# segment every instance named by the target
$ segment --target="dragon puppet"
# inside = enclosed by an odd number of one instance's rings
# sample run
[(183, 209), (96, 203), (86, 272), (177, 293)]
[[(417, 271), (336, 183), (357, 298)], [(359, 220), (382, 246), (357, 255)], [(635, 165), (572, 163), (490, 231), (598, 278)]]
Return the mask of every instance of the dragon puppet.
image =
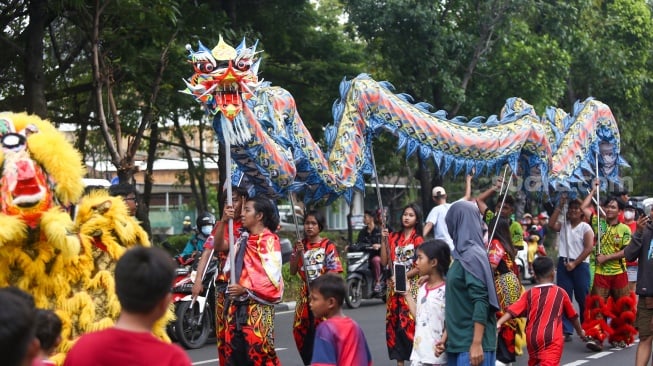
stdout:
[(260, 63), (256, 44), (248, 47), (244, 39), (235, 49), (220, 38), (218, 44), (210, 50), (201, 43), (196, 51), (188, 44), (189, 58), (195, 73), (187, 80), (184, 92), (193, 96), (213, 118), (213, 125), (220, 139), (229, 143), (231, 156), (237, 168), (231, 179), (236, 185), (244, 175), (255, 190), (276, 198), (291, 192), (302, 192), (306, 203), (329, 202), (341, 196), (350, 200), (353, 189), (364, 190), (364, 176), (374, 173), (370, 142), (381, 131), (390, 132), (398, 138), (400, 149), (405, 148), (407, 157), (417, 153), (424, 159), (433, 159), (443, 174), (453, 167), (454, 174), (497, 170), (507, 164), (515, 175), (525, 178), (523, 188), (548, 195), (549, 189), (572, 191), (597, 173), (604, 181), (619, 182), (618, 167), (627, 163), (619, 156), (620, 148), (619, 129), (608, 106), (591, 98), (575, 104), (572, 115), (550, 106), (543, 117), (538, 116), (531, 105), (518, 98), (509, 98), (500, 116), (448, 119), (445, 111), (430, 112), (431, 106), (425, 103), (413, 103), (410, 95), (393, 93), (393, 88), (388, 82), (377, 82), (364, 74), (340, 84), (340, 98), (333, 105), (334, 123), (325, 128), (327, 151), (323, 152), (312, 138), (299, 115), (293, 98), (289, 92), (258, 79), (257, 74)]
[[(71, 217), (70, 210), (84, 193), (83, 176), (85, 171), (80, 154), (52, 124), (35, 116), (24, 114), (0, 113), (0, 138), (2, 142), (0, 188), (1, 211), (0, 216), (0, 287), (15, 286), (33, 295), (37, 307), (56, 310), (63, 323), (62, 341), (53, 360), (61, 365), (66, 353), (81, 334), (112, 326), (121, 308), (115, 295), (113, 273), (117, 260), (127, 248), (136, 245), (149, 245), (147, 234), (129, 214), (125, 203), (120, 197), (110, 197), (106, 191), (95, 191), (85, 196), (76, 207), (75, 221)], [(165, 320), (157, 328), (157, 335), (165, 338)]]

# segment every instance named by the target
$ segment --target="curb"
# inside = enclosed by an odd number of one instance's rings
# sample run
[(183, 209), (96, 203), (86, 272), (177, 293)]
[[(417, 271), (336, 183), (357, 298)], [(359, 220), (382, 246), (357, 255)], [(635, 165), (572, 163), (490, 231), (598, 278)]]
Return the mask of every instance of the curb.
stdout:
[(287, 302), (276, 304), (275, 305), (275, 311), (289, 311), (294, 310), (296, 306), (296, 302), (294, 301), (290, 301), (292, 302)]

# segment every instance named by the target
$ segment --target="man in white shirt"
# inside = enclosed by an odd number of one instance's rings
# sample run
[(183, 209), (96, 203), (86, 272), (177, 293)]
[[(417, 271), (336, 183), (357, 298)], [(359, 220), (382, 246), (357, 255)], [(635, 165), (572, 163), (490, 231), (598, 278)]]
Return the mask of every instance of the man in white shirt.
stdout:
[[(571, 200), (566, 206), (567, 198), (563, 196), (558, 206), (554, 209), (549, 222), (549, 228), (559, 233), (559, 257), (557, 269), (557, 284), (565, 290), (571, 299), (575, 298), (578, 304), (581, 323), (584, 319), (585, 306), (586, 298), (589, 292), (590, 282), (589, 256), (593, 250), (594, 240), (594, 233), (590, 225), (583, 220), (582, 204), (581, 200)], [(563, 330), (565, 337), (565, 342), (571, 341), (571, 336), (573, 329), (571, 322), (565, 317), (563, 321)]]
[(433, 238), (445, 241), (449, 246), (452, 251), (454, 247), (453, 241), (449, 234), (445, 219), (447, 213), (451, 205), (446, 202), (447, 195), (445, 190), (442, 186), (437, 186), (432, 189), (432, 197), (436, 206), (431, 210), (426, 220), (422, 235), (425, 239), (431, 237), (427, 235), (433, 230)]

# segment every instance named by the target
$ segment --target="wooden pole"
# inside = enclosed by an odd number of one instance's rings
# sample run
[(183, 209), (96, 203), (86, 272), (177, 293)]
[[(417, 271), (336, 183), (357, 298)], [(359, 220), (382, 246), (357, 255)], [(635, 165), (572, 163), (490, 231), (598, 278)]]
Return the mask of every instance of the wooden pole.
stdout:
[[(231, 179), (232, 179), (231, 162), (230, 139), (228, 127), (228, 122), (225, 116), (221, 114), (221, 120), (223, 133), (223, 137), (225, 142), (225, 152), (226, 180), (227, 206), (233, 206)], [(233, 218), (230, 218), (228, 222), (229, 250), (230, 276), (230, 284), (237, 284), (235, 270), (236, 266), (235, 265), (234, 238)]]
[[(295, 212), (295, 208), (294, 201), (292, 193), (289, 193), (288, 197), (291, 205), (291, 210), (294, 223), (295, 223), (295, 227), (297, 240), (301, 240), (298, 221)], [(310, 284), (308, 276), (308, 272), (306, 270), (306, 259), (304, 256), (304, 251), (303, 249), (298, 252), (302, 259), (302, 269), (305, 275), (305, 282), (308, 293), (310, 297)]]

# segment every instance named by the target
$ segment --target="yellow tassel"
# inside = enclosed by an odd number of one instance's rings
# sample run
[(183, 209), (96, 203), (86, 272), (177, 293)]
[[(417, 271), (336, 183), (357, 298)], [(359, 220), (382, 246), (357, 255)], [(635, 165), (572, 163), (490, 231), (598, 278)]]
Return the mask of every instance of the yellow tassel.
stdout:
[(18, 246), (22, 246), (22, 245), (26, 239), (27, 233), (27, 225), (17, 217), (0, 214), (0, 222), (2, 222), (2, 225), (0, 225), (0, 247), (8, 245)]
[(41, 218), (41, 231), (45, 234), (48, 244), (61, 251), (65, 258), (69, 258), (79, 254), (80, 248), (79, 238), (73, 232), (73, 223), (68, 213), (65, 212), (58, 208), (53, 208), (43, 214)]
[(525, 332), (526, 322), (526, 318), (514, 318), (513, 320), (516, 322), (517, 326), (515, 333), (515, 351), (516, 355), (523, 355), (523, 349), (526, 345), (526, 336)]

